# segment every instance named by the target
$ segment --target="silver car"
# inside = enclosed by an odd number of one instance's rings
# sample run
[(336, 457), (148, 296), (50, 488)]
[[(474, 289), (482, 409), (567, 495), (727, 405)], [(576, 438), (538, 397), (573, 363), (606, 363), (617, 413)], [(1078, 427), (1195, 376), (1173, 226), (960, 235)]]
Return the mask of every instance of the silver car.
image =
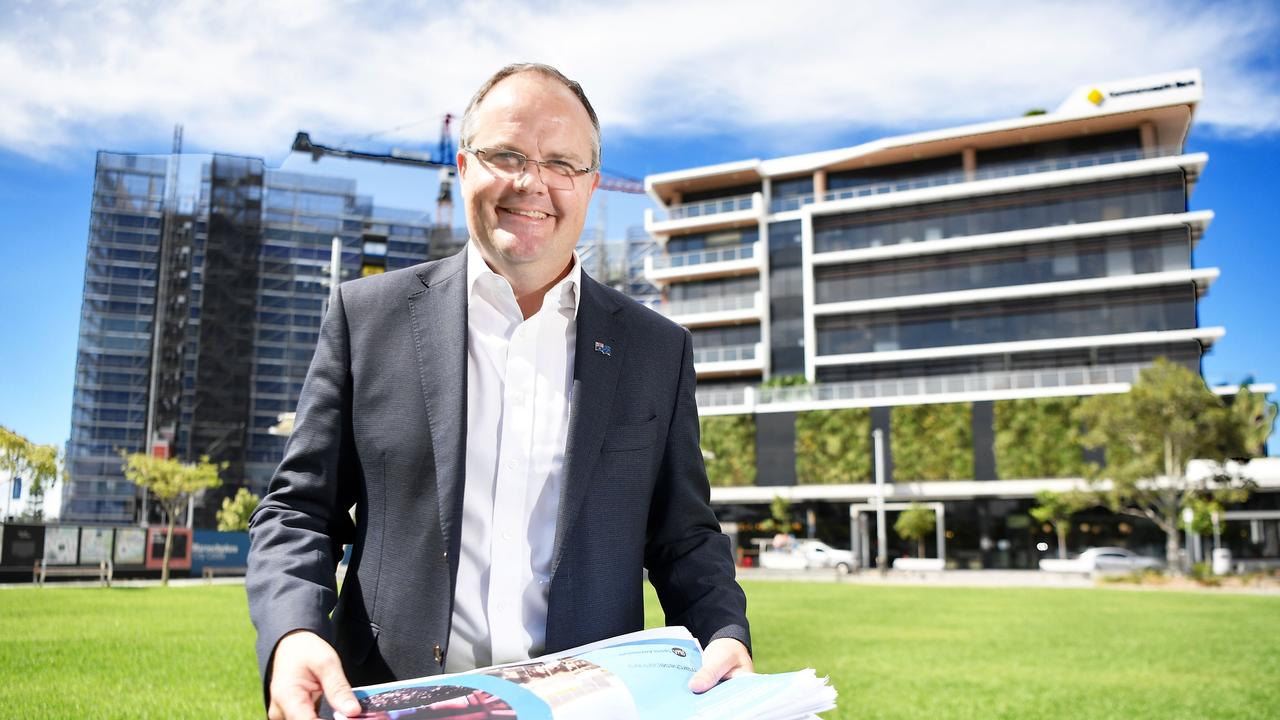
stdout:
[(1164, 567), (1164, 563), (1158, 559), (1140, 555), (1128, 549), (1117, 547), (1101, 547), (1085, 550), (1079, 557), (1080, 564), (1084, 566), (1087, 571), (1102, 572), (1130, 572), (1151, 569), (1160, 569)]

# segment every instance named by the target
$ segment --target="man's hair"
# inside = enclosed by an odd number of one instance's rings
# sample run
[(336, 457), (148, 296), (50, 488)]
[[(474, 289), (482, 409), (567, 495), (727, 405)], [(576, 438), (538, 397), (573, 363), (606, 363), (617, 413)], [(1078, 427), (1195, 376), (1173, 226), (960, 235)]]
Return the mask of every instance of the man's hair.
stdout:
[(469, 147), (475, 132), (474, 124), (476, 111), (481, 102), (496, 84), (513, 75), (528, 72), (536, 73), (558, 81), (571, 91), (580, 102), (588, 114), (593, 128), (592, 141), (592, 168), (599, 168), (601, 158), (601, 131), (598, 117), (580, 84), (568, 78), (555, 68), (549, 65), (540, 63), (514, 63), (500, 69), (483, 83), (472, 98), (463, 115), (460, 127), (460, 139), (462, 146)]

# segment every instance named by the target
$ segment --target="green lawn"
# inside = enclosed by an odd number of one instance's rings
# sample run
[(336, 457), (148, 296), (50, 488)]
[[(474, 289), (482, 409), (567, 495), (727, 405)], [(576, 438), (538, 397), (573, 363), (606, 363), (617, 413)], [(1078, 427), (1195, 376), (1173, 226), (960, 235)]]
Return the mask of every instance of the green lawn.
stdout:
[[(1139, 592), (1119, 590), (976, 589), (765, 583), (747, 583), (759, 670), (771, 673), (810, 665), (830, 677), (840, 693), (840, 709), (827, 718), (920, 717), (1069, 717), (1184, 718), (1274, 716), (1280, 697), (1280, 598), (1174, 592)], [(261, 717), (260, 693), (242, 586), (203, 586), (165, 589), (21, 589), (0, 591), (0, 717), (178, 718)], [(650, 625), (662, 624), (656, 604), (651, 602)]]

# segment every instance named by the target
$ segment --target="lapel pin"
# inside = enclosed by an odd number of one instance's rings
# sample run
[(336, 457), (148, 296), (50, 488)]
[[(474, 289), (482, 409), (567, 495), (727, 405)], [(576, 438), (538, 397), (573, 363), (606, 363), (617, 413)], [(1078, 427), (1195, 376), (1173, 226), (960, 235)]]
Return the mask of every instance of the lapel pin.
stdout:
[(595, 351), (610, 358), (612, 349), (611, 346), (601, 341), (595, 341), (594, 346)]

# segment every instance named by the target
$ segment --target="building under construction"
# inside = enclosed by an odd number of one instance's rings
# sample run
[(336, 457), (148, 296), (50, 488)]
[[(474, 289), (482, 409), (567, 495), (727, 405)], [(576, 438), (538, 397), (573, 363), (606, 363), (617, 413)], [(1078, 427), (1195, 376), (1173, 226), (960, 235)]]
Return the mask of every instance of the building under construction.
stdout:
[(428, 209), (381, 208), (350, 179), (272, 170), (261, 159), (220, 154), (153, 156), (100, 152), (97, 160), (87, 254), (63, 519), (72, 522), (130, 523), (148, 519), (147, 498), (122, 476), (120, 453), (147, 450), (192, 461), (202, 456), (228, 463), (223, 485), (196, 508), (195, 525), (210, 526), (221, 498), (246, 485), (261, 494), (282, 454), (284, 438), (270, 433), (280, 414), (294, 409), (317, 339), (330, 288), (334, 247), (338, 247), (338, 276), (344, 279), (409, 266), (456, 249), (464, 238), (447, 226), (436, 228)]

